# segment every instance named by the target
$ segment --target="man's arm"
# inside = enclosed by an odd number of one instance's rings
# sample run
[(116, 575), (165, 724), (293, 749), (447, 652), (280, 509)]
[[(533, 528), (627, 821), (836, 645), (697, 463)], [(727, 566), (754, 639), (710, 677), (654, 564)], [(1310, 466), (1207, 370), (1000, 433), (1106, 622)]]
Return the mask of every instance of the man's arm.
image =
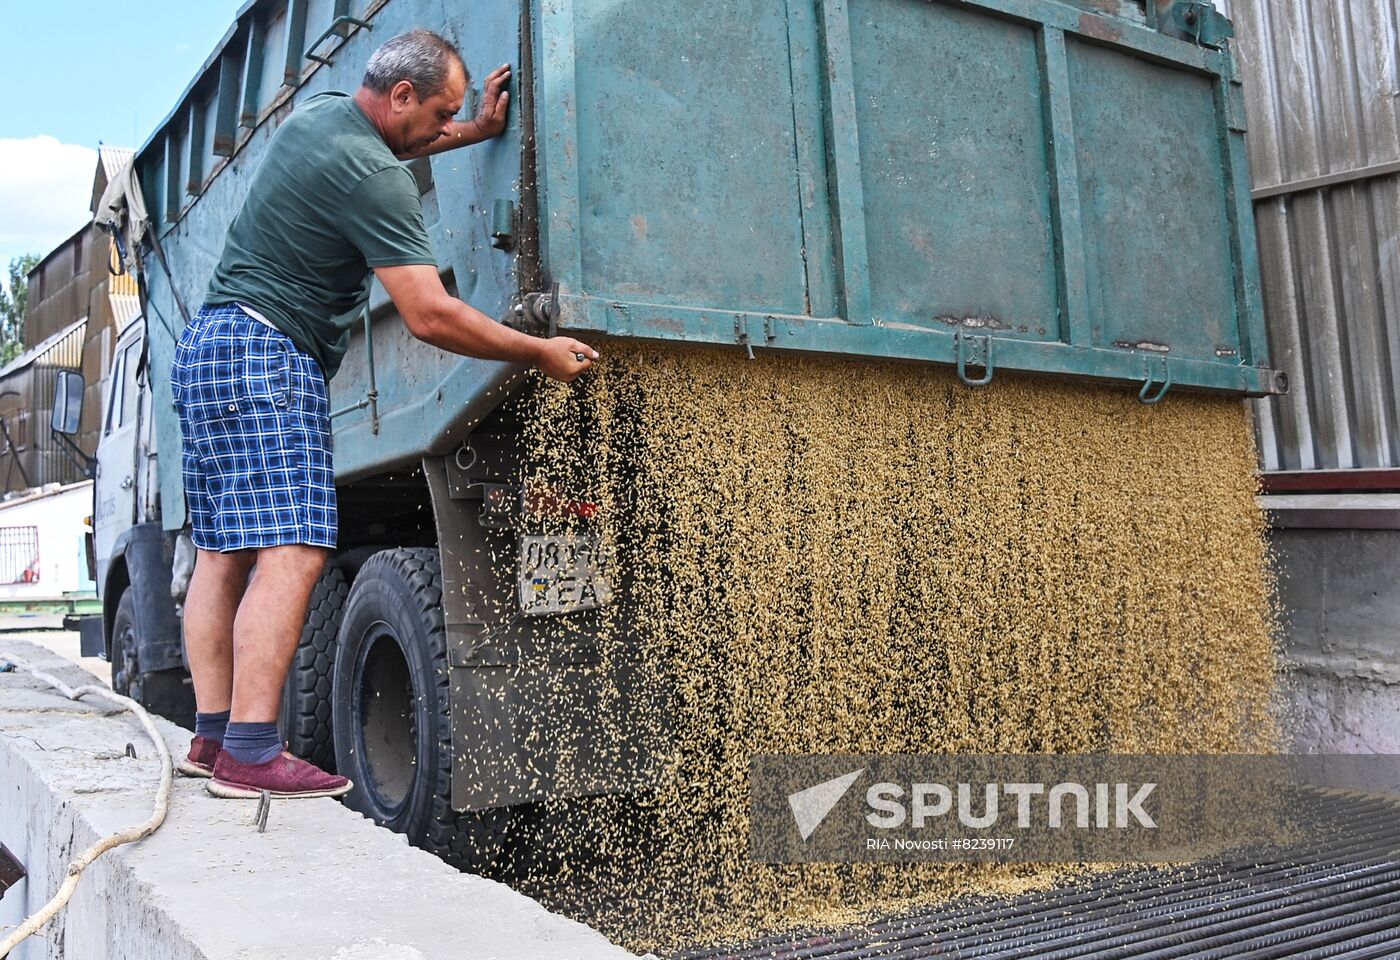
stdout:
[(510, 94), (505, 88), (509, 83), (511, 72), (509, 65), (502, 65), (488, 75), (484, 84), (481, 106), (475, 118), (467, 121), (454, 121), (451, 132), (428, 145), (411, 152), (396, 155), (401, 160), (415, 159), (478, 143), (498, 136), (506, 127)]
[(599, 354), (586, 344), (568, 337), (540, 338), (524, 334), (500, 323), (448, 294), (442, 284), (435, 266), (425, 264), (374, 268), (375, 273), (394, 302), (410, 331), (416, 338), (452, 353), (480, 358), (534, 365), (553, 379), (569, 382), (591, 367)]

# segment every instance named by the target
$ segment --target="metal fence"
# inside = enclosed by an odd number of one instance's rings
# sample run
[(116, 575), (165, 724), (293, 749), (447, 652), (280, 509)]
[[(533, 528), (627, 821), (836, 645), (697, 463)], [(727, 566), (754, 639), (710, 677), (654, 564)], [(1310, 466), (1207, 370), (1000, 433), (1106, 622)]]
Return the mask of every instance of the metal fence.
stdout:
[(1246, 88), (1255, 209), (1273, 365), (1289, 373), (1291, 394), (1255, 403), (1262, 467), (1267, 471), (1400, 468), (1400, 156), (1400, 43), (1396, 0), (1216, 0), (1236, 22), (1238, 52)]
[(30, 525), (20, 526), (0, 526), (0, 584), (37, 583), (40, 577), (38, 527)]

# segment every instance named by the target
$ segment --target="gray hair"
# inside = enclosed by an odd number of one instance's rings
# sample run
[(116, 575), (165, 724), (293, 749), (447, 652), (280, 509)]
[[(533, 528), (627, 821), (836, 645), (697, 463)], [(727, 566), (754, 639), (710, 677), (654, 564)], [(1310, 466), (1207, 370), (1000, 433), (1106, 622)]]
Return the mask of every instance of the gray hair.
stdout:
[(363, 81), (365, 87), (376, 93), (388, 93), (398, 82), (406, 80), (412, 84), (420, 99), (438, 94), (445, 87), (451, 66), (454, 61), (462, 67), (464, 77), (470, 78), (464, 62), (453, 44), (437, 34), (423, 29), (414, 29), (389, 40), (377, 49), (369, 59)]

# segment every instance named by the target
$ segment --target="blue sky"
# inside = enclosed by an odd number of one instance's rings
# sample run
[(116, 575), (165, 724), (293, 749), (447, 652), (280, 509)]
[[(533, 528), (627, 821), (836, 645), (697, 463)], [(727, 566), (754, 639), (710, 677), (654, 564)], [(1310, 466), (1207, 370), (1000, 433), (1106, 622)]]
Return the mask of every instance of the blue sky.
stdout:
[(142, 0), (138, 3), (50, 0), (41, 3), (0, 0), (0, 89), (6, 93), (0, 112), (0, 275), (12, 257), (28, 252), (45, 254), (86, 222), (98, 142), (127, 147), (138, 147), (174, 105), (182, 90), (231, 24), (242, 0)]

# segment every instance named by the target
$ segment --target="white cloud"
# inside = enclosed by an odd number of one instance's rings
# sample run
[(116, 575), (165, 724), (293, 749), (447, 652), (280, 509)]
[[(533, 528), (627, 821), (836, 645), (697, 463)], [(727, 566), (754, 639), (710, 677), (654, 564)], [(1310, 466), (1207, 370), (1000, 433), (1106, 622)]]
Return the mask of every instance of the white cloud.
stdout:
[(10, 259), (25, 253), (46, 254), (90, 220), (89, 206), (97, 159), (97, 150), (80, 145), (64, 144), (49, 135), (22, 139), (0, 139), (0, 275), (4, 274)]

